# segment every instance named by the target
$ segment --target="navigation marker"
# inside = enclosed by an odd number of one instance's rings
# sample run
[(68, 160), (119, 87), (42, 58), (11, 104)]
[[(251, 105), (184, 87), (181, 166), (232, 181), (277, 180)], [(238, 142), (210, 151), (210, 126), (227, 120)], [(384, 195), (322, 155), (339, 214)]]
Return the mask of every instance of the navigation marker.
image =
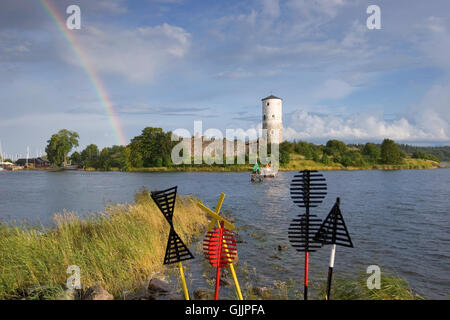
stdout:
[(344, 221), (340, 208), (340, 198), (336, 198), (336, 202), (328, 215), (320, 227), (314, 238), (316, 241), (320, 241), (324, 245), (332, 244), (328, 273), (326, 297), (326, 300), (330, 300), (331, 294), (331, 286), (333, 269), (334, 265), (336, 246), (337, 245), (353, 248), (353, 244), (350, 236)]
[(209, 261), (212, 267), (217, 268), (216, 275), (215, 300), (219, 300), (220, 272), (222, 267), (230, 266), (237, 255), (237, 244), (234, 236), (229, 229), (224, 228), (224, 223), (223, 220), (219, 226), (208, 232), (203, 242), (203, 249), (205, 256)]
[(323, 175), (315, 171), (304, 170), (295, 175), (290, 186), (290, 192), (293, 202), (298, 206), (305, 209), (305, 214), (299, 215), (297, 219), (294, 219), (289, 228), (288, 235), (289, 240), (294, 248), (299, 252), (305, 252), (304, 283), (304, 300), (308, 299), (309, 252), (313, 252), (322, 246), (321, 242), (314, 241), (314, 236), (318, 230), (321, 224), (321, 220), (315, 215), (310, 215), (310, 208), (318, 206), (323, 200), (327, 193), (327, 187)]
[(177, 186), (164, 190), (151, 192), (151, 196), (154, 201), (170, 225), (170, 229), (164, 260), (164, 264), (167, 265), (175, 263), (178, 263), (179, 270), (184, 294), (186, 300), (189, 300), (189, 296), (182, 264), (182, 261), (193, 259), (195, 258), (175, 231), (173, 224), (173, 215), (175, 206), (177, 190)]
[[(220, 210), (224, 200), (225, 194), (221, 192), (218, 202), (214, 211), (207, 207), (200, 201), (196, 204), (211, 217), (211, 221), (208, 227), (208, 233), (217, 225), (222, 228), (222, 222), (224, 227), (230, 230), (234, 230), (235, 226), (231, 223), (224, 219), (220, 214)], [(232, 275), (236, 290), (239, 300), (243, 300), (243, 298), (238, 280), (236, 274), (233, 264), (229, 264), (230, 271)]]

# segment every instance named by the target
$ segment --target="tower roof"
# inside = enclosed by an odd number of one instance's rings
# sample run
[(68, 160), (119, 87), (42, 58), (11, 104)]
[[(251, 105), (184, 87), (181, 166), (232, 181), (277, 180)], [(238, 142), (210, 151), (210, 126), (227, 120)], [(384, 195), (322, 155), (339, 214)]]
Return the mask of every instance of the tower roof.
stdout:
[(263, 101), (271, 99), (277, 99), (282, 100), (282, 99), (273, 95), (271, 95), (261, 100)]

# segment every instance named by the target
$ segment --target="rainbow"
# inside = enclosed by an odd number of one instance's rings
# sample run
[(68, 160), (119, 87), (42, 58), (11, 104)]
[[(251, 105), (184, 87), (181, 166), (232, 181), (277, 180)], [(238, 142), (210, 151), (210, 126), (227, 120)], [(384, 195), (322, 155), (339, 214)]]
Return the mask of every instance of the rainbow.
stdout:
[(120, 124), (120, 120), (116, 112), (105, 88), (99, 76), (95, 71), (87, 56), (84, 52), (81, 45), (66, 26), (65, 21), (63, 18), (49, 0), (39, 0), (42, 6), (51, 19), (55, 21), (59, 29), (69, 44), (76, 57), (78, 58), (82, 66), (86, 72), (92, 84), (101, 103), (105, 110), (120, 145), (125, 146), (127, 140)]

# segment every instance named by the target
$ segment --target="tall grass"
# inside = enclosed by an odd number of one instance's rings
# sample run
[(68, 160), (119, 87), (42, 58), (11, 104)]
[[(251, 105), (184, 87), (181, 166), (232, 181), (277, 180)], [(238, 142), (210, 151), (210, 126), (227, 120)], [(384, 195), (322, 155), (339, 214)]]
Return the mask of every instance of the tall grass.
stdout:
[[(78, 265), (81, 270), (81, 281), (84, 289), (97, 283), (113, 294), (116, 298), (120, 298), (125, 290), (129, 290), (146, 279), (154, 272), (161, 271), (169, 228), (168, 224), (151, 199), (148, 190), (143, 190), (135, 196), (135, 203), (107, 207), (103, 213), (81, 219), (73, 213), (65, 212), (54, 216), (56, 227), (50, 229), (42, 227), (16, 226), (0, 224), (0, 299), (10, 299), (33, 296), (33, 288), (44, 288), (47, 293), (38, 298), (54, 298), (62, 291), (69, 276), (66, 272), (69, 265)], [(175, 207), (174, 224), (178, 234), (188, 243), (203, 230), (207, 222), (205, 215), (194, 203), (195, 198), (179, 196)]]
[[(381, 282), (380, 289), (369, 289), (367, 286), (367, 275), (362, 275), (355, 279), (339, 278), (333, 279), (333, 283), (331, 289), (331, 298), (334, 300), (423, 300), (423, 297), (413, 292), (413, 291), (406, 280), (393, 274), (387, 274), (383, 273), (381, 276)], [(326, 282), (325, 280), (318, 285), (318, 295), (319, 299), (325, 299), (326, 291)]]

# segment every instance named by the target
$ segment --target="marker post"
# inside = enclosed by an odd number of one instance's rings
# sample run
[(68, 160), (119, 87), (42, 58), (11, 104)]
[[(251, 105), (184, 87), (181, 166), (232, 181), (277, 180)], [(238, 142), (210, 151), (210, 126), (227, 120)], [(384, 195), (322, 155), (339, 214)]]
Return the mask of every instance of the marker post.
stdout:
[(353, 248), (353, 244), (342, 215), (340, 208), (340, 198), (337, 198), (335, 204), (322, 224), (314, 238), (316, 242), (319, 241), (326, 245), (332, 244), (330, 256), (328, 272), (326, 296), (326, 300), (331, 300), (331, 293), (332, 277), (335, 259), (336, 247), (338, 245)]
[(154, 201), (168, 222), (170, 226), (169, 236), (168, 240), (163, 264), (166, 265), (177, 263), (179, 271), (184, 296), (186, 300), (190, 300), (182, 264), (182, 261), (193, 259), (195, 258), (175, 231), (173, 224), (173, 217), (176, 199), (177, 190), (177, 186), (165, 190), (152, 192), (151, 196)]
[[(234, 230), (235, 226), (220, 216), (220, 210), (226, 195), (223, 193), (221, 193), (218, 202), (214, 211), (207, 207), (203, 203), (199, 202), (196, 204), (212, 218), (210, 223), (208, 227), (208, 232), (212, 230), (216, 225), (219, 227), (221, 226), (221, 222), (223, 222), (223, 227), (224, 227), (230, 230)], [(243, 296), (241, 290), (233, 264), (231, 262), (228, 267), (229, 267), (235, 286), (236, 293), (239, 300), (243, 300)], [(224, 244), (224, 248), (227, 248), (226, 244)]]
[(313, 239), (322, 221), (315, 215), (310, 213), (310, 208), (315, 207), (322, 202), (325, 197), (327, 188), (323, 175), (315, 171), (304, 170), (295, 175), (290, 187), (290, 192), (293, 202), (298, 206), (305, 209), (305, 214), (298, 215), (289, 226), (288, 237), (293, 247), (299, 252), (304, 252), (304, 300), (308, 300), (309, 261), (309, 253), (315, 251), (323, 245)]

